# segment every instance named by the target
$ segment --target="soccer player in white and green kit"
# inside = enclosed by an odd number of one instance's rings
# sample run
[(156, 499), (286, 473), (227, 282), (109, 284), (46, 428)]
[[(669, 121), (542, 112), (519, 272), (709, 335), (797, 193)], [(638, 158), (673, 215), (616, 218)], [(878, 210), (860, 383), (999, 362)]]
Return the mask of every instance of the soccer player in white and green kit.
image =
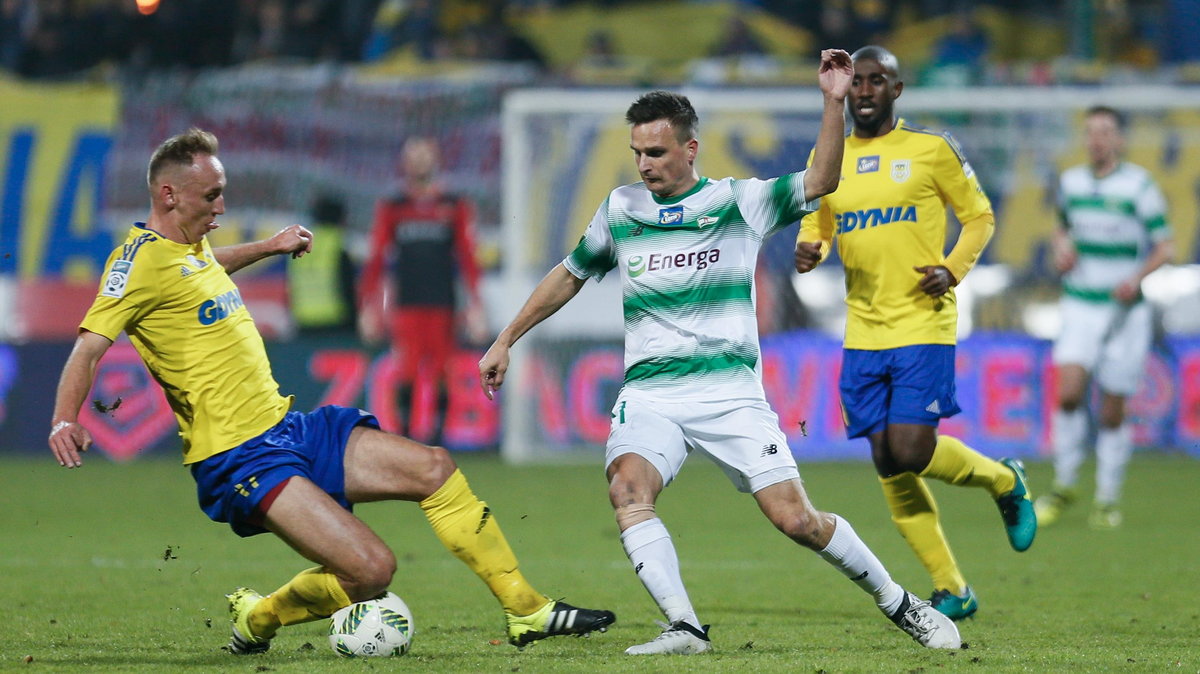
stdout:
[(1063, 277), (1063, 293), (1060, 302), (1062, 326), (1053, 354), (1057, 372), (1057, 406), (1053, 419), (1055, 483), (1052, 491), (1036, 501), (1039, 522), (1053, 525), (1076, 496), (1075, 488), (1088, 434), (1087, 394), (1093, 374), (1101, 394), (1096, 443), (1096, 489), (1089, 523), (1093, 528), (1110, 529), (1122, 524), (1118, 505), (1126, 467), (1132, 452), (1132, 430), (1125, 417), (1126, 399), (1136, 393), (1151, 346), (1153, 330), (1151, 306), (1141, 297), (1141, 280), (1173, 258), (1173, 241), (1167, 224), (1165, 199), (1147, 169), (1121, 160), (1125, 117), (1113, 108), (1098, 105), (1085, 112), (1085, 140), (1090, 163), (1067, 169), (1061, 176), (1058, 200), (1062, 225), (1054, 240), (1054, 264)]
[(884, 567), (843, 518), (814, 509), (804, 490), (795, 461), (763, 391), (754, 299), (754, 268), (764, 238), (817, 208), (819, 198), (837, 188), (844, 128), (843, 105), (851, 74), (850, 56), (841, 50), (824, 50), (818, 76), (826, 105), (810, 169), (767, 180), (708, 179), (695, 171), (698, 117), (686, 97), (658, 90), (640, 97), (627, 111), (633, 153), (642, 182), (615, 188), (597, 211), (576, 249), (544, 278), (480, 362), (481, 384), (489, 397), (503, 383), (513, 343), (575, 296), (586, 280), (617, 269), (622, 282), (625, 331), (625, 380), (614, 406), (605, 458), (610, 497), (625, 551), (637, 574), (669, 623), (657, 638), (625, 650), (629, 655), (707, 652), (712, 643), (685, 590), (671, 537), (654, 508), (659, 493), (677, 475), (690, 451), (706, 454), (720, 466), (739, 490), (752, 493), (768, 520), (794, 541), (815, 551), (871, 595), (887, 617), (924, 646), (956, 649), (961, 642), (954, 623), (893, 581)]

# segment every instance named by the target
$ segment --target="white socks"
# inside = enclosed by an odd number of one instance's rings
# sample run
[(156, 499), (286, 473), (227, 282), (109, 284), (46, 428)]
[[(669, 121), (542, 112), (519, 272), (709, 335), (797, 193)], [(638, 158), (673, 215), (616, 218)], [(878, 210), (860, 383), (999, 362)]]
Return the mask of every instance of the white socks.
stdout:
[(634, 525), (621, 533), (621, 542), (639, 578), (670, 623), (684, 620), (696, 627), (701, 626), (682, 582), (677, 555), (669, 534), (660, 518), (654, 518)]
[(1101, 428), (1098, 433), (1096, 448), (1097, 463), (1095, 503), (1105, 505), (1114, 505), (1119, 501), (1126, 468), (1132, 453), (1132, 426), (1127, 422), (1115, 429)]
[(835, 514), (836, 527), (828, 546), (817, 552), (823, 559), (838, 569), (865, 591), (873, 595), (878, 606), (886, 614), (891, 616), (900, 605), (905, 595), (905, 590), (892, 580), (880, 561), (859, 537), (849, 523), (841, 517)]
[[(1096, 458), (1097, 462), (1095, 502), (1101, 504), (1115, 504), (1120, 498), (1126, 468), (1132, 453), (1132, 426), (1126, 422), (1116, 429), (1099, 427), (1096, 440)], [(1086, 455), (1085, 445), (1088, 429), (1088, 419), (1086, 411), (1081, 407), (1069, 412), (1059, 409), (1054, 412), (1052, 433), (1054, 454), (1055, 484), (1064, 487), (1074, 487), (1077, 481), (1079, 468)]]
[(1088, 418), (1083, 406), (1069, 412), (1057, 408), (1053, 414), (1052, 427), (1053, 460), (1055, 471), (1055, 484), (1064, 487), (1074, 487), (1077, 481), (1079, 468), (1085, 457), (1084, 445), (1088, 430)]

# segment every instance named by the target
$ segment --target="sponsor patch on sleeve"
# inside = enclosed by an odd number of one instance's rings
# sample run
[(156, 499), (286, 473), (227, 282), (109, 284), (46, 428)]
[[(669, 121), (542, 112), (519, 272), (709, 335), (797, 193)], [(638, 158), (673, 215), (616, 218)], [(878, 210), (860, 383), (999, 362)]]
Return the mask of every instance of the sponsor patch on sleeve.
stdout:
[(128, 260), (116, 260), (108, 272), (106, 276), (103, 288), (100, 294), (104, 296), (119, 298), (123, 297), (132, 266), (132, 262)]

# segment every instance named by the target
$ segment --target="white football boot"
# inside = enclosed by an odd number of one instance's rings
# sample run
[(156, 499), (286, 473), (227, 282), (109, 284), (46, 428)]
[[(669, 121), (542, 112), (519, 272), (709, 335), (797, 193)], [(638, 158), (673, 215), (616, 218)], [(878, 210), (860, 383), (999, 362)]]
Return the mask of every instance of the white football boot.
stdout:
[(951, 619), (938, 611), (928, 602), (922, 600), (912, 593), (905, 592), (905, 597), (900, 606), (889, 618), (901, 629), (924, 647), (940, 649), (957, 649), (961, 647), (961, 638), (956, 626)]
[(708, 636), (709, 625), (699, 629), (682, 620), (669, 625), (661, 623), (664, 629), (661, 634), (652, 641), (628, 648), (624, 653), (632, 655), (674, 654), (698, 654), (709, 650), (712, 646)]

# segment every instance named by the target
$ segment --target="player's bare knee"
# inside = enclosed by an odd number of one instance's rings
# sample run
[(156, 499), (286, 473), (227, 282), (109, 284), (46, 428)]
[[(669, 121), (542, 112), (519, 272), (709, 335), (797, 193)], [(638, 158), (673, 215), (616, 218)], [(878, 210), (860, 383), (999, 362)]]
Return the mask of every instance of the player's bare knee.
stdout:
[(820, 512), (812, 508), (797, 507), (784, 510), (772, 515), (770, 520), (781, 532), (800, 545), (816, 550), (822, 549), (828, 540), (825, 530), (825, 520)]
[(614, 510), (639, 504), (648, 505), (652, 510), (657, 495), (651, 487), (642, 481), (634, 479), (624, 479), (619, 473), (612, 477), (609, 487), (609, 498)]
[(457, 465), (449, 451), (442, 447), (432, 446), (427, 448), (427, 457), (425, 473), (421, 478), (426, 485), (427, 493), (422, 496), (427, 497), (437, 491), (457, 469)]
[(888, 464), (892, 475), (908, 472), (920, 473), (927, 467), (932, 455), (931, 450), (927, 453), (916, 447), (909, 446), (893, 448)]
[(396, 570), (396, 562), (394, 554), (385, 546), (373, 546), (363, 551), (347, 571), (339, 574), (346, 592), (351, 601), (357, 602), (377, 596), (388, 588)]

